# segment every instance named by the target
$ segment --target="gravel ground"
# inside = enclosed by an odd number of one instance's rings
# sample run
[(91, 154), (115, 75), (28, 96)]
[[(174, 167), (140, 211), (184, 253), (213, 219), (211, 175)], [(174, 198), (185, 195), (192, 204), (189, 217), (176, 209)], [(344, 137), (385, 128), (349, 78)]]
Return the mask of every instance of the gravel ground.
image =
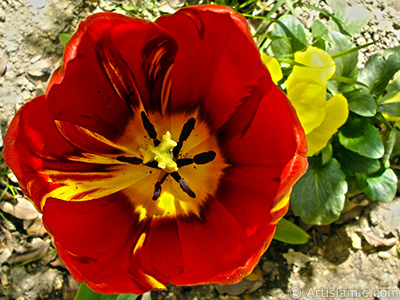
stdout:
[[(146, 300), (153, 299), (218, 299), (222, 300), (235, 299), (254, 300), (277, 299), (344, 299), (344, 293), (353, 292), (346, 298), (369, 299), (400, 299), (399, 281), (400, 272), (398, 228), (400, 228), (400, 199), (390, 203), (361, 208), (346, 217), (351, 221), (330, 226), (316, 227), (309, 230), (314, 239), (306, 245), (294, 247), (275, 241), (261, 260), (252, 277), (234, 286), (213, 286), (181, 287), (169, 286), (166, 291), (147, 293), (141, 297)], [(50, 74), (61, 62), (63, 48), (58, 39), (59, 33), (72, 33), (80, 21), (93, 12), (108, 10), (111, 6), (111, 1), (91, 2), (87, 1), (25, 0), (0, 0), (0, 143), (9, 122), (19, 107), (34, 96), (43, 94)], [(0, 299), (34, 300), (39, 299), (72, 299), (78, 286), (54, 254), (51, 240), (44, 232), (39, 218), (24, 199), (19, 199), (18, 210), (7, 210), (4, 204), (0, 207), (11, 223), (1, 220), (0, 241)], [(382, 49), (398, 46), (400, 38), (400, 1), (368, 0), (349, 0), (348, 5), (363, 4), (372, 14), (372, 20), (355, 40), (356, 44), (360, 45), (373, 41), (377, 43), (362, 50), (360, 56), (362, 63), (371, 55)], [(45, 258), (23, 266), (17, 264), (50, 253)], [(297, 13), (306, 22), (310, 12), (299, 9)], [(328, 7), (322, 2), (322, 7)]]

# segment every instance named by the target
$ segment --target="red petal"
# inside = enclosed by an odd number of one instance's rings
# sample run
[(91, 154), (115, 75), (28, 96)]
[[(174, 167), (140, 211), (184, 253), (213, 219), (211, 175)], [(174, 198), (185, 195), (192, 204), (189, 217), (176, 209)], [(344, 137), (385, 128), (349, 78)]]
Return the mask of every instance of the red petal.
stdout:
[(61, 257), (72, 274), (79, 281), (84, 281), (95, 290), (102, 293), (143, 293), (154, 287), (142, 279), (143, 273), (131, 273), (129, 269), (129, 262), (136, 242), (146, 224), (145, 222), (138, 224), (137, 215), (133, 213), (134, 209), (129, 200), (121, 193), (108, 197), (85, 202), (69, 202), (52, 199), (48, 199), (44, 209), (43, 221), (56, 241), (57, 248)]
[[(168, 35), (155, 24), (134, 18), (122, 17), (117, 14), (104, 13), (92, 16), (80, 25), (79, 29), (67, 46), (63, 67), (56, 72), (52, 79), (47, 92), (47, 103), (52, 119), (73, 123), (114, 140), (123, 134), (128, 123), (133, 117), (132, 110), (147, 108), (151, 106), (160, 106), (159, 99), (164, 87), (165, 92), (164, 76), (171, 66), (176, 50), (176, 44)], [(156, 97), (159, 102), (154, 102)]]
[(61, 164), (63, 153), (72, 153), (77, 150), (64, 140), (55, 127), (53, 123), (45, 112), (45, 96), (40, 96), (25, 104), (18, 112), (12, 121), (8, 129), (4, 142), (4, 158), (6, 163), (13, 171), (19, 180), (19, 184), (25, 194), (33, 200), (38, 208), (40, 208), (40, 199), (44, 189), (48, 190), (49, 184), (46, 177), (37, 173), (44, 169), (44, 165), (50, 169), (56, 170), (62, 168), (77, 167)]
[(266, 170), (277, 168), (278, 170), (282, 170), (286, 163), (290, 161), (296, 153), (305, 156), (306, 151), (305, 138), (304, 134), (294, 110), (286, 96), (273, 84), (268, 89), (264, 83), (267, 79), (262, 79), (260, 85), (253, 92), (252, 96), (246, 101), (223, 127), (219, 130), (218, 134), (223, 154), (226, 159), (228, 164), (252, 166), (262, 168)]
[(211, 6), (196, 6), (182, 9), (173, 15), (159, 18), (156, 23), (167, 30), (173, 37), (179, 46), (172, 73), (172, 100), (171, 107), (172, 111), (188, 111), (200, 109), (200, 115), (210, 116), (207, 120), (213, 130), (218, 129), (236, 110), (243, 100), (249, 97), (254, 87), (258, 86), (260, 77), (269, 77), (268, 72), (261, 61), (259, 52), (249, 33), (245, 19), (231, 9), (226, 7), (210, 5)]
[[(264, 240), (269, 236), (264, 236), (263, 239), (250, 239), (246, 236), (242, 226), (235, 216), (230, 213), (221, 203), (214, 198), (210, 197), (201, 219), (194, 218), (190, 219), (178, 219), (178, 226), (182, 252), (185, 268), (183, 273), (176, 277), (171, 279), (169, 282), (180, 285), (190, 285), (208, 283), (233, 283), (238, 281), (250, 272), (258, 260), (259, 255), (255, 261), (251, 258), (256, 254), (260, 255), (259, 251), (263, 246)], [(249, 266), (248, 264), (249, 259), (253, 261)], [(264, 224), (268, 225), (266, 216)], [(272, 235), (273, 228), (269, 229)]]
[(183, 271), (184, 267), (181, 251), (180, 239), (178, 231), (177, 222), (175, 218), (163, 218), (161, 219), (154, 219), (150, 221), (150, 225), (145, 235), (143, 236), (144, 242), (142, 246), (135, 248), (133, 257), (132, 257), (130, 270), (134, 274), (142, 272), (155, 278), (163, 284), (166, 284), (169, 279), (178, 275)]

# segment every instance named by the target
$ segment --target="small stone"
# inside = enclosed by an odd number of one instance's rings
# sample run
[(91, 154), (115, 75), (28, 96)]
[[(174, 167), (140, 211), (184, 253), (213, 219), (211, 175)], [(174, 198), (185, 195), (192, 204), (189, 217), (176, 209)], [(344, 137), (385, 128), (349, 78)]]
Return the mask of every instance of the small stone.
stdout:
[(5, 273), (1, 273), (0, 279), (1, 283), (3, 286), (7, 286), (9, 283), (7, 275)]
[(51, 60), (47, 59), (42, 59), (38, 61), (29, 66), (27, 70), (28, 77), (33, 80), (46, 81), (49, 77), (51, 73), (51, 71), (50, 70), (53, 64), (52, 64)]
[(389, 259), (390, 257), (390, 253), (389, 253), (385, 251), (382, 251), (378, 252), (378, 257), (382, 258), (383, 259)]
[(61, 276), (57, 276), (55, 279), (53, 284), (54, 290), (61, 290), (63, 285), (63, 280)]
[(362, 240), (360, 236), (356, 233), (353, 232), (350, 237), (352, 241), (352, 247), (355, 249), (362, 249)]
[(393, 28), (392, 26), (392, 22), (388, 21), (382, 21), (378, 23), (377, 28), (378, 30), (382, 30), (386, 32), (390, 32)]
[(382, 19), (383, 15), (381, 11), (376, 9), (373, 9), (372, 12), (374, 16), (375, 16), (378, 22), (380, 22)]
[(40, 8), (44, 7), (46, 4), (46, 0), (30, 0), (31, 5), (35, 8), (37, 9)]
[(8, 64), (7, 58), (3, 56), (2, 58), (0, 53), (0, 76), (3, 76), (5, 74), (7, 67), (7, 62)]

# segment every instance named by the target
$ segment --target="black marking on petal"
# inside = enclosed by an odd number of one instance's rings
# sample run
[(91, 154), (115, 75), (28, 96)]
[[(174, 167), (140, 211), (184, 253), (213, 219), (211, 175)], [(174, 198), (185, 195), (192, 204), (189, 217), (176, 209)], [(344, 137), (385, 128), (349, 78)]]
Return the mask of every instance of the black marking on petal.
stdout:
[(142, 163), (144, 161), (141, 158), (133, 157), (118, 156), (116, 159), (121, 162), (125, 162), (131, 164), (138, 165)]
[(143, 110), (141, 113), (142, 122), (145, 129), (151, 139), (156, 139), (157, 137), (157, 133), (153, 124), (151, 123), (146, 114)]
[(212, 151), (207, 151), (209, 152), (205, 152), (195, 155), (193, 158), (194, 162), (197, 164), (205, 164), (210, 162), (213, 161), (216, 156), (216, 152)]
[(186, 183), (181, 177), (178, 172), (174, 172), (170, 174), (174, 179), (176, 181), (180, 184), (181, 189), (192, 198), (196, 198), (196, 196), (195, 194), (189, 187)]
[(178, 168), (184, 166), (189, 165), (195, 162), (193, 160), (192, 158), (185, 158), (183, 159), (179, 159), (177, 160), (177, 164)]

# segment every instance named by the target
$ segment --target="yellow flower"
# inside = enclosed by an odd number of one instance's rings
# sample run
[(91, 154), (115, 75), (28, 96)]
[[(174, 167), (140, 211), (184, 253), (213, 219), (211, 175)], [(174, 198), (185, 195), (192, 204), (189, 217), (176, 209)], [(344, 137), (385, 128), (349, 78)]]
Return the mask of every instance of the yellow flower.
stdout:
[(347, 120), (348, 114), (348, 107), (347, 100), (341, 95), (336, 95), (326, 101), (326, 84), (330, 77), (334, 74), (336, 66), (334, 62), (328, 53), (320, 49), (311, 46), (304, 52), (295, 52), (295, 61), (305, 66), (294, 66), (293, 70), (285, 83), (288, 97), (295, 108), (306, 135), (308, 146), (308, 156), (312, 156), (326, 146), (332, 136), (343, 123)]
[(283, 77), (283, 76), (279, 63), (275, 58), (271, 57), (264, 53), (262, 53), (261, 56), (263, 62), (266, 66), (268, 70), (269, 71), (273, 81), (276, 85)]

